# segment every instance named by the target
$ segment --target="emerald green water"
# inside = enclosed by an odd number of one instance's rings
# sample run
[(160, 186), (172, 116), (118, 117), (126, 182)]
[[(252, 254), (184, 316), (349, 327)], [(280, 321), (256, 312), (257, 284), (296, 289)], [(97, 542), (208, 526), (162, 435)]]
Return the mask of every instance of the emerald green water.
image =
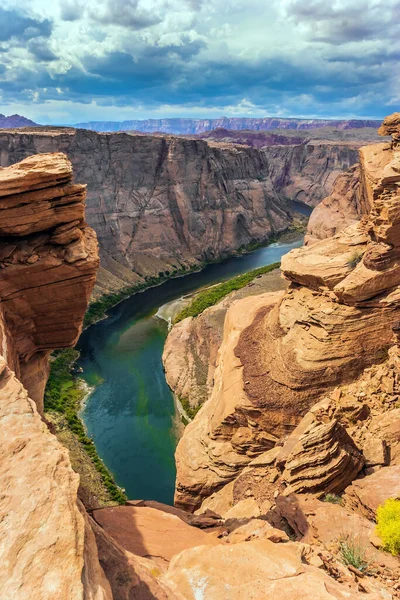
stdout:
[(219, 282), (256, 268), (276, 262), (291, 249), (302, 245), (302, 238), (292, 243), (276, 243), (248, 254), (228, 259), (220, 263), (207, 266), (203, 271), (168, 281), (160, 286), (132, 296), (108, 312), (108, 318), (91, 327), (82, 334), (78, 346), (81, 353), (79, 364), (83, 369), (83, 378), (94, 389), (88, 398), (82, 413), (89, 434), (93, 437), (99, 454), (115, 477), (116, 482), (125, 489), (129, 499), (151, 499), (172, 504), (175, 480), (174, 452), (176, 447), (175, 412), (173, 397), (166, 383), (161, 359), (168, 328), (167, 323), (155, 315), (160, 306), (208, 284)]

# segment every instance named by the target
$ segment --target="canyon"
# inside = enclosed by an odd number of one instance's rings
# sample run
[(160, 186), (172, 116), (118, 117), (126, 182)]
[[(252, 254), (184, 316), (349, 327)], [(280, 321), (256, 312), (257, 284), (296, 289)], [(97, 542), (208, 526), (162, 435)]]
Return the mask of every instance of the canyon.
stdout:
[[(88, 185), (86, 216), (88, 223), (96, 232), (99, 240), (101, 264), (95, 291), (97, 297), (105, 293), (145, 282), (147, 278), (195, 268), (204, 263), (225, 257), (246, 245), (265, 241), (288, 228), (293, 220), (293, 210), (287, 199), (292, 199), (314, 206), (330, 193), (335, 178), (357, 161), (357, 152), (364, 138), (340, 141), (318, 139), (299, 144), (274, 145), (260, 149), (230, 143), (164, 136), (151, 136), (120, 133), (101, 134), (91, 131), (60, 128), (39, 127), (0, 131), (0, 165), (6, 167), (36, 153), (60, 151), (65, 153), (71, 161), (77, 178)], [(368, 130), (365, 137), (369, 139), (373, 136)]]
[[(195, 178), (197, 199), (199, 181), (204, 183), (212, 206), (233, 200), (222, 223), (228, 225), (217, 244), (208, 230), (202, 230), (207, 251), (217, 253), (247, 239), (231, 225), (237, 212), (257, 215), (251, 230), (253, 238), (288, 228), (292, 218), (275, 194), (272, 159), (262, 159), (255, 149), (222, 148), (199, 141), (67, 131), (0, 132), (1, 169), (0, 174), (0, 406), (3, 438), (0, 465), (4, 490), (0, 502), (1, 594), (8, 598), (95, 600), (206, 600), (262, 598), (269, 594), (286, 600), (313, 596), (322, 600), (393, 600), (399, 597), (400, 560), (385, 551), (375, 531), (376, 509), (388, 498), (400, 498), (400, 336), (399, 332), (400, 238), (400, 113), (386, 119), (379, 132), (392, 141), (361, 147), (358, 167), (342, 162), (334, 185), (333, 171), (323, 200), (309, 226), (307, 245), (284, 255), (281, 265), (282, 281), (269, 272), (268, 292), (257, 293), (257, 280), (251, 292), (228, 296), (220, 303), (173, 326), (165, 348), (165, 369), (169, 385), (201, 407), (178, 443), (175, 507), (133, 498), (120, 506), (86, 507), (68, 454), (43, 418), (43, 393), (52, 349), (74, 346), (81, 332), (83, 318), (95, 281), (99, 255), (93, 224), (110, 221), (115, 228), (107, 243), (106, 225), (99, 226), (100, 252), (106, 266), (118, 262), (120, 275), (131, 271), (136, 254), (126, 243), (133, 230), (105, 205), (127, 170), (126, 146), (143, 158), (134, 164), (141, 190), (175, 172), (173, 191), (159, 192), (160, 215), (153, 206), (146, 218), (149, 229), (156, 214), (154, 237), (146, 240), (161, 265), (197, 260), (197, 239), (188, 233), (193, 204), (186, 205), (188, 179), (182, 183), (180, 176), (199, 164), (198, 153), (205, 155), (206, 173)], [(362, 539), (365, 563), (356, 568), (343, 559), (343, 544)], [(173, 255), (168, 234), (178, 195), (189, 215), (173, 224), (173, 243), (181, 242)], [(122, 145), (120, 161), (105, 161), (106, 151), (96, 154), (100, 144), (113, 156)], [(85, 219), (86, 186), (89, 181), (96, 191), (88, 191), (88, 225)], [(256, 171), (265, 167), (271, 179), (259, 181)], [(322, 199), (322, 187), (308, 201), (313, 205)], [(321, 180), (326, 182), (326, 157), (321, 159)], [(167, 216), (161, 199), (168, 198), (173, 207)], [(156, 256), (166, 235), (166, 255)], [(200, 359), (208, 370), (194, 368)], [(248, 176), (247, 187), (237, 173)], [(289, 177), (285, 190), (294, 189)]]

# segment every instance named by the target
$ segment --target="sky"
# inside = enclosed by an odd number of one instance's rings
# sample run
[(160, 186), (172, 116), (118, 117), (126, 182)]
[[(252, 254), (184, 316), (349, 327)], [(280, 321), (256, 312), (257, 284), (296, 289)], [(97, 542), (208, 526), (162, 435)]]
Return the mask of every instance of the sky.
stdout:
[(318, 118), (382, 117), (400, 109), (400, 0), (28, 0), (2, 0), (0, 7), (0, 114), (19, 113), (40, 123), (69, 124), (92, 120), (116, 120), (178, 117), (209, 118), (222, 116), (268, 116)]

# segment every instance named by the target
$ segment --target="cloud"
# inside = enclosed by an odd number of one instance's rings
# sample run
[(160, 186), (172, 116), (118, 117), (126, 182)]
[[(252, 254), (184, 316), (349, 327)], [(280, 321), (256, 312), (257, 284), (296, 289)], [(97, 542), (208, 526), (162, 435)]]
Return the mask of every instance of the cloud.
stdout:
[(3, 8), (0, 8), (0, 41), (3, 42), (8, 41), (14, 38), (24, 41), (32, 39), (40, 36), (49, 37), (52, 31), (52, 22), (48, 19), (37, 19), (24, 15), (16, 10), (7, 10)]
[(351, 4), (346, 1), (337, 0), (329, 3), (324, 0), (289, 0), (285, 5), (287, 17), (304, 26), (308, 26), (311, 40), (315, 42), (323, 42), (335, 45), (380, 39), (386, 37), (390, 38), (399, 32), (399, 21), (395, 19), (395, 15), (399, 13), (400, 2), (396, 1), (380, 2), (373, 0), (354, 0)]
[(161, 22), (163, 18), (153, 10), (148, 10), (143, 7), (140, 0), (107, 0), (102, 4), (97, 4), (89, 13), (90, 18), (101, 23), (109, 25), (116, 25), (136, 30), (145, 29)]
[[(400, 0), (353, 0), (351, 6), (346, 0), (269, 0), (186, 0), (58, 0), (31, 0), (31, 12), (26, 13), (26, 0), (4, 0), (7, 4), (0, 11), (0, 48), (3, 70), (0, 75), (1, 112), (5, 112), (4, 106), (13, 103), (26, 106), (30, 117), (46, 112), (46, 104), (56, 114), (64, 114), (69, 105), (71, 123), (78, 112), (82, 121), (84, 111), (104, 112), (109, 120), (113, 110), (117, 121), (123, 112), (133, 118), (167, 114), (174, 115), (201, 113), (263, 114), (315, 116), (383, 116), (399, 97), (400, 19)], [(64, 108), (57, 112), (57, 103)]]

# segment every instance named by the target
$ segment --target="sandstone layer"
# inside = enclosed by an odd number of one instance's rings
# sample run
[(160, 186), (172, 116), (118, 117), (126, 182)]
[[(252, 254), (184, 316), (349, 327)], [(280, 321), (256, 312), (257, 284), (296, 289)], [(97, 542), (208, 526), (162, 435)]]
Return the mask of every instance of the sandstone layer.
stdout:
[(222, 340), (226, 312), (233, 302), (241, 298), (258, 295), (266, 291), (276, 291), (286, 288), (285, 281), (281, 278), (279, 269), (258, 277), (242, 289), (231, 293), (220, 302), (204, 311), (196, 318), (185, 319), (174, 326), (167, 338), (163, 353), (163, 363), (168, 384), (177, 396), (179, 398), (187, 400), (190, 406), (194, 408), (199, 406), (205, 402), (211, 393), (219, 348)]
[(0, 165), (7, 166), (36, 153), (64, 151), (71, 161), (77, 178), (88, 184), (86, 218), (98, 235), (102, 267), (98, 276), (98, 293), (138, 283), (147, 276), (170, 275), (174, 270), (227, 256), (245, 244), (262, 241), (286, 229), (291, 222), (293, 210), (286, 199), (296, 199), (314, 206), (330, 192), (336, 176), (356, 161), (359, 142), (325, 142), (270, 147), (264, 150), (231, 144), (175, 137), (128, 134), (99, 134), (93, 131), (39, 128), (0, 132)]
[(310, 217), (307, 227), (307, 234), (305, 238), (305, 244), (310, 245), (319, 240), (331, 237), (340, 232), (348, 226), (356, 222), (363, 215), (363, 208), (361, 204), (360, 184), (359, 179), (359, 165), (355, 165), (346, 172), (338, 176), (334, 183), (331, 195), (322, 200), (320, 204), (314, 209)]
[(43, 410), (42, 400), (47, 371), (48, 356), (53, 349), (72, 346), (76, 343), (82, 327), (82, 320), (95, 280), (98, 263), (97, 242), (95, 234), (86, 224), (84, 219), (85, 185), (72, 183), (72, 166), (64, 154), (56, 153), (30, 157), (7, 169), (0, 170), (0, 264), (1, 268), (0, 297), (2, 311), (12, 343), (12, 355), (5, 357), (38, 406), (39, 412)]
[[(392, 342), (392, 328), (399, 322), (400, 276), (399, 259), (400, 241), (398, 145), (389, 143), (364, 147), (360, 151), (360, 205), (364, 214), (363, 218), (331, 238), (292, 251), (282, 259), (282, 273), (290, 283), (287, 293), (270, 294), (236, 302), (228, 310), (209, 399), (186, 430), (177, 448), (177, 470), (176, 503), (193, 511), (208, 496), (237, 477), (252, 460), (270, 449), (291, 432), (313, 404), (336, 387), (355, 380), (363, 370), (380, 361)], [(340, 438), (348, 450), (351, 446), (329, 416), (330, 424), (321, 424), (315, 441), (322, 444), (326, 434), (326, 455), (333, 474), (342, 472), (341, 461), (349, 461), (347, 471), (354, 478), (364, 463), (352, 451), (333, 449)], [(286, 457), (286, 474), (280, 481), (284, 487), (296, 482), (295, 467)], [(300, 462), (305, 460), (312, 467), (312, 453), (307, 460), (304, 446), (299, 453)], [(329, 487), (326, 479), (317, 492)], [(342, 490), (350, 481), (345, 481), (340, 486)]]
[(1, 549), (3, 567), (0, 578), (0, 588), (2, 597), (19, 599), (34, 598), (46, 600), (51, 597), (102, 600), (112, 600), (111, 588), (98, 561), (97, 550), (85, 511), (77, 498), (79, 478), (72, 470), (67, 452), (49, 431), (39, 414), (43, 407), (43, 391), (47, 376), (48, 356), (52, 349), (74, 344), (81, 330), (83, 315), (94, 283), (98, 261), (96, 237), (84, 221), (85, 186), (72, 183), (72, 166), (64, 154), (49, 154), (30, 158), (8, 169), (0, 170), (0, 229), (2, 233), (0, 284), (0, 406), (2, 425), (1, 467), (3, 491), (1, 501)]

